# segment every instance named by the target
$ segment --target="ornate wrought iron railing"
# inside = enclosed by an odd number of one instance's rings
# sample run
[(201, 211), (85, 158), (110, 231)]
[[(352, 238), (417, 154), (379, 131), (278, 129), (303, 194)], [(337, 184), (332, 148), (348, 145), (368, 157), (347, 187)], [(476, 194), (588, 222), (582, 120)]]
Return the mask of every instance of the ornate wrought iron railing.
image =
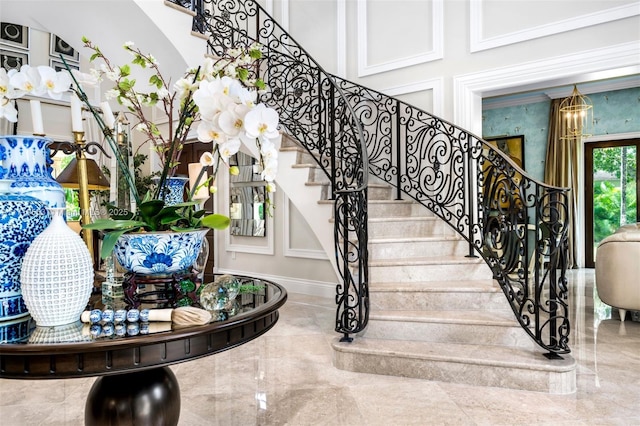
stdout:
[(476, 136), (448, 122), (394, 98), (326, 73), (254, 0), (193, 0), (194, 29), (208, 35), (211, 53), (220, 52), (239, 43), (261, 42), (267, 49), (261, 73), (271, 90), (261, 99), (278, 110), (283, 127), (310, 152), (330, 178), (335, 206), (335, 231), (336, 253), (342, 280), (337, 287), (336, 331), (343, 334), (346, 340), (366, 327), (369, 315), (367, 236), (367, 174), (371, 173), (395, 187), (397, 198), (409, 197), (423, 205), (445, 221), (469, 242), (469, 256), (481, 256), (491, 269), (524, 330), (552, 356), (569, 352), (568, 339), (570, 329), (567, 302), (567, 190), (546, 185), (531, 178), (500, 151)]

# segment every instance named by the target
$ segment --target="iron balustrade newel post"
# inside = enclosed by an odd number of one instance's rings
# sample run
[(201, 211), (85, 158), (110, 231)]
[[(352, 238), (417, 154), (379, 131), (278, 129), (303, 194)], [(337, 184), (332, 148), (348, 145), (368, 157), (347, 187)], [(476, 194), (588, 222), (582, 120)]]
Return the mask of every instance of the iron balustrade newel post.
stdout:
[(474, 225), (478, 220), (477, 212), (478, 210), (478, 203), (473, 201), (478, 197), (473, 190), (478, 187), (477, 174), (473, 167), (474, 163), (473, 159), (472, 138), (468, 139), (466, 162), (466, 171), (468, 184), (466, 189), (467, 193), (467, 202), (468, 206), (467, 209), (469, 218), (468, 221), (468, 243), (469, 251), (467, 257), (472, 258), (476, 258), (473, 242), (473, 233)]
[(336, 201), (336, 182), (337, 178), (336, 173), (336, 128), (335, 130), (336, 122), (335, 97), (335, 93), (333, 87), (330, 92), (329, 99), (329, 113), (330, 121), (329, 119), (330, 136), (329, 140), (330, 144), (330, 150), (331, 156), (330, 160), (331, 166), (330, 174), (331, 188), (331, 199)]
[[(396, 176), (396, 200), (402, 200), (401, 181), (402, 174), (401, 161), (401, 148), (401, 128), (400, 107), (400, 103), (397, 99), (395, 103), (396, 117), (396, 163), (397, 161), (396, 168), (397, 171)], [(392, 165), (393, 168), (393, 162)]]

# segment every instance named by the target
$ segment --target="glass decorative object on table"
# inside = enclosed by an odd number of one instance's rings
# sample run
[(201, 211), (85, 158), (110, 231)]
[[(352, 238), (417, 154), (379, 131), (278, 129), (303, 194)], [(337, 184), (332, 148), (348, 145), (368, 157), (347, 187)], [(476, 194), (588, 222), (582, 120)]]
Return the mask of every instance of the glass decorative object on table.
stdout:
[(240, 292), (241, 282), (237, 278), (232, 275), (222, 275), (213, 282), (205, 285), (199, 293), (201, 307), (212, 313), (214, 321), (220, 321), (225, 320), (230, 316), (234, 316), (238, 308), (236, 298)]
[[(105, 260), (105, 280), (102, 284), (102, 301), (104, 305), (113, 309), (118, 309), (124, 306), (122, 299), (124, 295), (123, 284), (125, 271), (118, 261), (113, 251)], [(118, 167), (114, 155), (110, 170), (110, 208), (119, 211), (109, 211), (110, 215), (122, 214), (127, 211), (134, 211), (136, 207), (135, 199), (131, 193), (131, 189), (128, 185), (122, 169)], [(130, 134), (130, 125), (123, 113), (119, 113), (117, 118), (113, 118), (107, 105), (103, 105), (103, 109), (107, 110), (106, 124), (113, 128), (118, 151), (121, 157), (126, 160), (130, 175), (134, 177), (133, 155)]]
[(210, 253), (208, 241), (206, 237), (203, 239), (199, 254), (196, 260), (192, 266), (193, 272), (196, 277), (196, 285), (198, 286), (203, 285), (204, 281), (204, 276), (209, 254)]

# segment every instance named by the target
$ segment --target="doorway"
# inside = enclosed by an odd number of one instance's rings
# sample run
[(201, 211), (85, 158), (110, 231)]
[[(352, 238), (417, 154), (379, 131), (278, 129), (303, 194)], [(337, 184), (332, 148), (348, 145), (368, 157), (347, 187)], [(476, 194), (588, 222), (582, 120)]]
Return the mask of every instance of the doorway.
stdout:
[(639, 222), (637, 201), (640, 196), (640, 177), (638, 169), (638, 161), (640, 157), (640, 139), (628, 139), (630, 140), (606, 141), (591, 143), (586, 143), (584, 156), (585, 164), (585, 266), (589, 268), (595, 267), (596, 252), (598, 244), (622, 225)]

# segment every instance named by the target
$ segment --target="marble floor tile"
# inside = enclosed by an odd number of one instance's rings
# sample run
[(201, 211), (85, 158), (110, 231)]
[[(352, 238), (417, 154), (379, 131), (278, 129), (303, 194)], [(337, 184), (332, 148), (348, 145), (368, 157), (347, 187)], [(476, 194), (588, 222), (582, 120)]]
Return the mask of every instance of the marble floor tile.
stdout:
[[(238, 425), (361, 425), (365, 426), (388, 425), (609, 425), (640, 426), (640, 322), (618, 321), (618, 313), (600, 302), (594, 289), (594, 270), (573, 270), (569, 272), (572, 324), (571, 349), (577, 364), (577, 392), (569, 395), (552, 395), (543, 393), (349, 372), (333, 368), (331, 343), (338, 336), (333, 330), (335, 315), (332, 299), (292, 294), (281, 310), (279, 323), (265, 335), (249, 343), (225, 352), (172, 367), (180, 384), (182, 397), (181, 426)], [(20, 380), (0, 380), (0, 426), (19, 426), (82, 425), (85, 399), (94, 379), (32, 381)]]

